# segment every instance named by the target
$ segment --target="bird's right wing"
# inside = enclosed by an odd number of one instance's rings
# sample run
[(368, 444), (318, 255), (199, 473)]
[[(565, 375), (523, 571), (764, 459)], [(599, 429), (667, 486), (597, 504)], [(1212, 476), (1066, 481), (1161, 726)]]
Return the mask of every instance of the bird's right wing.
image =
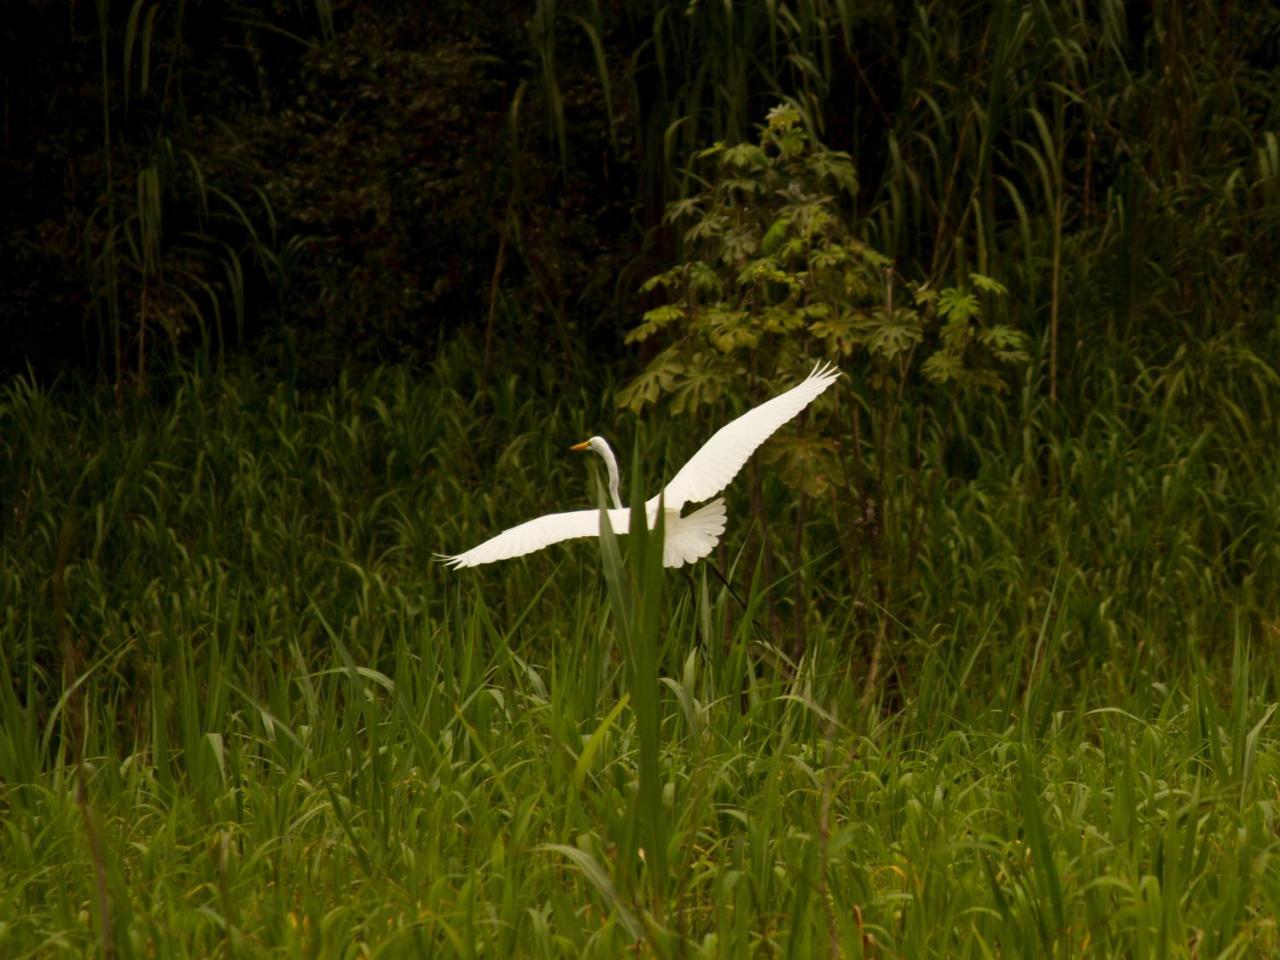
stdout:
[[(676, 474), (664, 490), (664, 508), (678, 510), (686, 503), (704, 501), (723, 490), (742, 468), (753, 452), (775, 431), (794, 417), (841, 376), (839, 371), (831, 364), (819, 364), (800, 384), (743, 414), (717, 431)], [(650, 502), (651, 506), (658, 501), (656, 497)]]
[[(551, 514), (533, 519), (500, 533), (466, 552), (454, 556), (436, 555), (436, 559), (456, 568), (471, 567), (527, 554), (568, 539), (599, 536), (600, 510), (592, 509)], [(610, 509), (608, 513), (611, 526), (615, 533), (623, 534), (629, 530), (630, 511), (626, 509)]]

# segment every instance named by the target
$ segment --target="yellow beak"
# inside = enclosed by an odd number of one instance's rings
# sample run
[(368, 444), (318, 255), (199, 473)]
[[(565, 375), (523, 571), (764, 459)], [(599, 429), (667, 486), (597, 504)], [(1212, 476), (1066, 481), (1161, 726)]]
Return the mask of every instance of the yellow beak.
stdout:
[(570, 451), (580, 452), (588, 449), (590, 441), (584, 441), (569, 447)]

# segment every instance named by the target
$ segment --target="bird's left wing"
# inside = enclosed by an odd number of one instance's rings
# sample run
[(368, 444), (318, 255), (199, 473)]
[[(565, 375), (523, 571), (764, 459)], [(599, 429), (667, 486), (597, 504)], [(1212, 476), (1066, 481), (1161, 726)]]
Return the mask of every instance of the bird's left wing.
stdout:
[[(565, 540), (599, 535), (600, 510), (592, 509), (549, 514), (532, 519), (499, 534), (463, 553), (454, 556), (436, 555), (437, 559), (455, 568), (470, 567), (527, 554)], [(626, 533), (629, 529), (630, 513), (628, 509), (612, 509), (608, 511), (611, 528), (618, 534)]]
[(839, 371), (831, 364), (819, 364), (800, 384), (745, 413), (718, 430), (676, 474), (664, 490), (665, 508), (678, 510), (686, 503), (704, 501), (723, 490), (742, 468), (753, 452), (776, 430), (794, 417), (841, 376)]

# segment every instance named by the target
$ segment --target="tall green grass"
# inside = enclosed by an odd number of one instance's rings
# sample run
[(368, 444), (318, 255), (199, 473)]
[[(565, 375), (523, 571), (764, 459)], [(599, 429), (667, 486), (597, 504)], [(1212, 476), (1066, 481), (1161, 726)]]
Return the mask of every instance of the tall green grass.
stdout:
[[(657, 567), (652, 538), (604, 538), (461, 574), (428, 561), (537, 512), (594, 502), (589, 472), (563, 446), (599, 430), (633, 451), (632, 495), (646, 493), (703, 438), (659, 428), (638, 434), (612, 407), (605, 382), (569, 387), (534, 367), (489, 383), (475, 380), (476, 358), (458, 345), (426, 380), (396, 369), (310, 393), (258, 382), (250, 372), (156, 382), (157, 404), (70, 387), (54, 394), (15, 380), (0, 397), (5, 517), (0, 562), (0, 952), (15, 957), (94, 953), (115, 956), (774, 956), (1265, 956), (1277, 951), (1276, 573), (1277, 455), (1239, 410), (1248, 388), (1185, 406), (1168, 369), (1133, 387), (1097, 373), (1093, 411), (1072, 426), (1029, 379), (1017, 431), (996, 406), (938, 432), (916, 550), (920, 571), (909, 605), (885, 611), (833, 569), (833, 530), (812, 529), (798, 570), (778, 551), (777, 577), (805, 580), (805, 658), (793, 664), (754, 627), (774, 582), (740, 583), (746, 614), (698, 567), (689, 581)], [(903, 646), (869, 704), (862, 696), (869, 639), (887, 616), (902, 624)], [(735, 577), (747, 531), (736, 525), (718, 559)], [(765, 482), (766, 509), (783, 519), (794, 509), (782, 485)]]

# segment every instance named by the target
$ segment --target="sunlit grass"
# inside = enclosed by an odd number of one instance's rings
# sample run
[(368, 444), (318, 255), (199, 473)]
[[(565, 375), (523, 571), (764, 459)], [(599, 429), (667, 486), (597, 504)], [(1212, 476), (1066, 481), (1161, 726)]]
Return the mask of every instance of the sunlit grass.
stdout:
[[(599, 429), (628, 450), (636, 428), (609, 408), (604, 384), (571, 386), (533, 372), (485, 385), (460, 347), (429, 378), (394, 369), (313, 392), (257, 384), (248, 373), (174, 380), (161, 403), (11, 384), (0, 399), (5, 537), (0, 555), (0, 955), (18, 957), (113, 952), (115, 956), (710, 956), (1266, 956), (1280, 949), (1275, 702), (1277, 455), (1244, 422), (1227, 431), (1228, 403), (1177, 410), (1161, 392), (1101, 387), (1095, 412), (1078, 425), (1055, 422), (1030, 384), (1023, 401), (962, 421), (929, 452), (941, 477), (922, 530), (910, 609), (877, 610), (871, 590), (853, 595), (819, 520), (807, 536), (804, 658), (788, 667), (711, 577), (664, 574), (619, 545), (580, 543), (462, 575), (428, 560), (542, 510), (592, 504), (590, 472), (563, 447)], [(878, 616), (901, 623), (888, 670), (869, 705), (862, 698), (867, 642)], [(651, 423), (639, 441), (644, 464), (678, 461), (701, 438)], [(764, 484), (781, 539), (794, 508), (783, 486)], [(722, 560), (732, 566), (747, 533), (733, 524)], [(771, 584), (738, 584), (758, 615)]]

